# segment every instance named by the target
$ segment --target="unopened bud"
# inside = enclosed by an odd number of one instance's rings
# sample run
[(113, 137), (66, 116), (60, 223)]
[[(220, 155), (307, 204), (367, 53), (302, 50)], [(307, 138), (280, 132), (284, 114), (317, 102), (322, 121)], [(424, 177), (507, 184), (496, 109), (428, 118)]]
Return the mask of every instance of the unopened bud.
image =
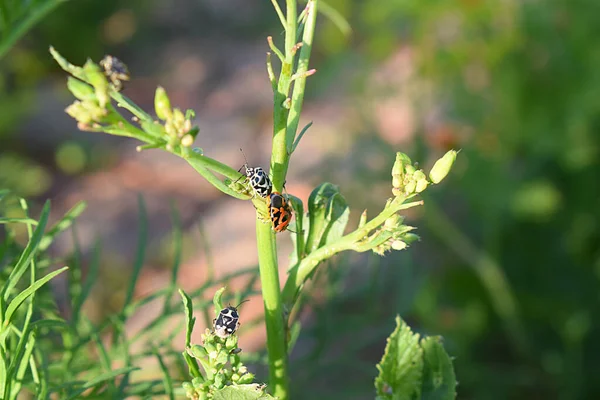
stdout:
[(365, 209), (361, 215), (361, 216), (359, 220), (358, 229), (362, 228), (366, 223), (367, 221), (367, 210)]
[(408, 244), (412, 244), (413, 243), (420, 240), (420, 237), (417, 235), (413, 233), (407, 233), (402, 236), (402, 240)]
[(83, 68), (85, 74), (87, 78), (94, 88), (100, 106), (105, 107), (109, 100), (109, 96), (108, 92), (109, 88), (107, 79), (104, 73), (100, 69), (98, 65), (90, 60), (88, 60)]
[(399, 240), (394, 240), (391, 245), (392, 249), (397, 250), (403, 250), (407, 248), (408, 246), (408, 244), (403, 241)]
[(443, 157), (436, 161), (434, 165), (429, 174), (430, 179), (432, 183), (436, 184), (442, 181), (447, 175), (456, 159), (457, 151), (453, 150), (449, 150)]
[(405, 194), (411, 194), (415, 192), (416, 188), (416, 181), (412, 180), (410, 180), (405, 186)]
[(387, 228), (395, 228), (400, 224), (402, 223), (402, 219), (398, 214), (394, 214), (385, 221), (384, 226)]
[(181, 140), (181, 145), (185, 147), (191, 147), (194, 141), (194, 139), (191, 135), (187, 134)]
[(72, 77), (68, 77), (67, 86), (69, 90), (77, 99), (82, 100), (95, 99), (94, 88), (88, 84), (77, 79)]
[(396, 158), (392, 171), (392, 175), (403, 175), (405, 166), (407, 165), (411, 165), (411, 161), (409, 157), (405, 154), (401, 152), (397, 152), (396, 154)]
[(156, 90), (155, 95), (154, 103), (155, 109), (156, 114), (160, 119), (165, 120), (171, 119), (173, 114), (171, 108), (170, 100), (164, 88), (159, 86)]

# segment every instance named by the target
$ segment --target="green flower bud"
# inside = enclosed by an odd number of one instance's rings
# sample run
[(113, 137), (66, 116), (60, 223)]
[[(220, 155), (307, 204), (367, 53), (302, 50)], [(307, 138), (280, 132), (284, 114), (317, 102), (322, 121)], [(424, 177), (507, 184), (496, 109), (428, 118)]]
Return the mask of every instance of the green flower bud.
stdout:
[(208, 354), (207, 350), (206, 348), (199, 345), (194, 345), (187, 349), (187, 353), (191, 355), (193, 357), (198, 359), (199, 358), (205, 358)]
[(359, 220), (358, 229), (362, 228), (366, 223), (367, 221), (367, 210), (365, 209), (361, 215), (361, 216)]
[(185, 147), (190, 147), (193, 145), (194, 139), (191, 135), (187, 134), (181, 139), (181, 145)]
[(420, 237), (417, 235), (413, 233), (407, 233), (402, 236), (402, 240), (408, 244), (412, 244), (413, 243), (420, 240)]
[(396, 158), (392, 171), (392, 176), (399, 175), (403, 175), (405, 166), (407, 165), (411, 165), (411, 161), (409, 157), (405, 154), (401, 152), (397, 152), (396, 157)]
[(449, 150), (443, 157), (436, 161), (434, 165), (429, 174), (430, 179), (432, 183), (437, 184), (443, 180), (447, 175), (456, 159), (458, 152), (454, 150)]
[(392, 184), (393, 188), (401, 188), (403, 183), (403, 175), (394, 175), (392, 180)]
[(403, 241), (399, 240), (395, 240), (397, 241), (393, 241), (391, 245), (392, 249), (397, 250), (403, 250), (407, 248), (408, 246), (408, 244)]
[(154, 103), (156, 115), (163, 120), (168, 120), (172, 118), (173, 114), (171, 108), (170, 100), (166, 92), (163, 88), (159, 86), (156, 90), (155, 95)]
[(408, 196), (408, 194), (412, 194), (415, 192), (416, 188), (416, 181), (412, 180), (408, 182), (405, 187), (405, 192)]
[(68, 77), (67, 86), (69, 90), (77, 99), (82, 100), (96, 99), (94, 88), (86, 83), (72, 77)]
[(66, 113), (79, 122), (83, 124), (88, 124), (93, 121), (93, 120), (89, 112), (83, 105), (80, 101), (76, 101), (64, 110)]
[(251, 373), (246, 373), (240, 377), (237, 383), (240, 384), (248, 384), (252, 383), (255, 377), (255, 375)]
[(411, 164), (409, 164), (405, 166), (405, 172), (410, 178), (416, 172), (416, 168)]
[(426, 178), (424, 179), (417, 180), (415, 191), (416, 193), (420, 193), (424, 191), (427, 187), (429, 183)]
[(90, 60), (88, 60), (83, 68), (85, 74), (89, 82), (91, 83), (95, 90), (96, 96), (101, 106), (104, 108), (109, 101), (109, 95), (108, 93), (109, 87), (107, 79), (104, 73), (101, 71), (99, 66)]
[(225, 348), (229, 350), (232, 349), (236, 349), (237, 347), (238, 340), (237, 335), (231, 335), (226, 338), (225, 347)]
[(391, 228), (391, 229), (395, 228), (400, 224), (402, 223), (402, 219), (398, 214), (394, 214), (385, 221), (384, 226), (387, 228)]
[(184, 114), (183, 113), (179, 108), (175, 108), (173, 111), (173, 120), (176, 126), (182, 126), (185, 120)]

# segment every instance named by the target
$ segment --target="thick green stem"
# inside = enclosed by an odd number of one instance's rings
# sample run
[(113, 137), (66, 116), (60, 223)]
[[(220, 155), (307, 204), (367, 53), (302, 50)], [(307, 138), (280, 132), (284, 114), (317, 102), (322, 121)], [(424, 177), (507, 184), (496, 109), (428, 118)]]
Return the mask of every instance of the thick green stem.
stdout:
[[(304, 28), (303, 43), (297, 71), (294, 71), (294, 60), (297, 49), (296, 44), (296, 37), (298, 29), (297, 6), (296, 0), (286, 0), (285, 39), (285, 54), (282, 61), (281, 71), (274, 92), (274, 110), (273, 139), (270, 172), (274, 191), (282, 192), (286, 177), (292, 145), (293, 145), (304, 94), (304, 85), (313, 37), (316, 12), (316, 0), (310, 0), (308, 6), (309, 20), (313, 21)], [(270, 225), (261, 221), (257, 211), (257, 237), (261, 279), (264, 303), (270, 375), (270, 385), (272, 393), (281, 400), (288, 400), (287, 342), (284, 315), (278, 275), (277, 252), (275, 234)], [(289, 98), (292, 80), (295, 80), (293, 97)], [(290, 119), (290, 110), (294, 111), (294, 117)], [(274, 78), (270, 72), (270, 79), (273, 84)], [(268, 69), (271, 68), (268, 60)]]
[(269, 386), (272, 394), (282, 400), (288, 399), (288, 380), (286, 340), (278, 270), (275, 237), (270, 225), (257, 219), (256, 226), (261, 283), (265, 313), (265, 320), (267, 335), (267, 344), (269, 363)]

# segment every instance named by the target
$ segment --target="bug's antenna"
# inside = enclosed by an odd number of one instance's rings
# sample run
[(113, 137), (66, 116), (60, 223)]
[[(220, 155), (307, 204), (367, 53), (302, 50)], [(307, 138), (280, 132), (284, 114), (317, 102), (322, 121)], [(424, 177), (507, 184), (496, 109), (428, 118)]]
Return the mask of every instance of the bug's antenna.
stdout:
[(240, 305), (251, 300), (247, 299), (245, 300), (244, 300), (241, 302), (235, 307), (236, 309), (240, 307)]
[(248, 162), (244, 152), (243, 151), (241, 147), (240, 149), (241, 153), (242, 153), (246, 163), (245, 165), (247, 166), (248, 164)]

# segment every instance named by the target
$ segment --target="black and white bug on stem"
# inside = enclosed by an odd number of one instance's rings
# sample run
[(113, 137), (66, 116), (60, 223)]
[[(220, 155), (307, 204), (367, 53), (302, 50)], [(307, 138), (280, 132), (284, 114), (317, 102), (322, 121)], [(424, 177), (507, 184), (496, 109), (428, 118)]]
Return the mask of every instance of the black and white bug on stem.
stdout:
[(231, 305), (221, 310), (218, 316), (213, 321), (213, 330), (215, 335), (221, 338), (225, 338), (231, 335), (236, 332), (240, 325), (239, 320), (239, 316), (238, 309), (240, 305), (249, 300), (244, 300), (235, 307), (231, 306)]
[(266, 172), (260, 167), (249, 167), (247, 159), (241, 148), (240, 148), (246, 162), (241, 168), (245, 168), (246, 176), (255, 194), (262, 198), (267, 198), (271, 194), (272, 188), (272, 183)]

